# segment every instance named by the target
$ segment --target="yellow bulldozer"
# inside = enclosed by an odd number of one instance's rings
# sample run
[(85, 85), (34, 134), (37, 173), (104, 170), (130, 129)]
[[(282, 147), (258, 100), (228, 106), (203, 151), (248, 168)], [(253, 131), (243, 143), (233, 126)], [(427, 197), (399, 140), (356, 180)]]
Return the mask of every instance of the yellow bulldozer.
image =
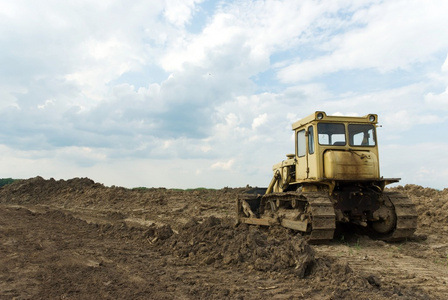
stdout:
[(378, 147), (376, 132), (378, 118), (377, 114), (369, 114), (363, 117), (331, 116), (322, 111), (318, 111), (292, 124), (292, 129), (295, 134), (295, 153), (286, 155), (287, 159), (273, 166), (273, 176), (268, 188), (254, 188), (238, 196), (237, 201), (237, 222), (264, 226), (280, 225), (306, 234), (310, 241), (323, 241), (333, 239), (337, 224), (349, 223), (353, 224), (374, 238), (392, 241), (402, 240), (412, 236), (417, 226), (417, 215), (415, 206), (408, 197), (399, 193), (384, 191), (386, 185), (397, 182), (401, 179), (380, 177)]

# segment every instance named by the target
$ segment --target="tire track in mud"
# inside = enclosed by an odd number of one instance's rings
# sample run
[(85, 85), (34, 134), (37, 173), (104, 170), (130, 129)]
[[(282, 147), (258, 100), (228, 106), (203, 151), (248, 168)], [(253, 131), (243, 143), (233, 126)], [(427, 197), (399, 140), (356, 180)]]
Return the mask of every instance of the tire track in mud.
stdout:
[(386, 282), (393, 285), (419, 288), (431, 295), (436, 299), (444, 299), (448, 293), (448, 259), (439, 259), (440, 255), (438, 255), (431, 250), (431, 246), (413, 242), (408, 242), (400, 245), (396, 244), (390, 244), (379, 241), (373, 241), (363, 237), (364, 241), (359, 241), (353, 244), (335, 242), (329, 245), (321, 245), (315, 246), (316, 252), (320, 255), (333, 257), (337, 259), (341, 262), (346, 262), (354, 271), (363, 273), (367, 276), (372, 275), (379, 279), (379, 283)]

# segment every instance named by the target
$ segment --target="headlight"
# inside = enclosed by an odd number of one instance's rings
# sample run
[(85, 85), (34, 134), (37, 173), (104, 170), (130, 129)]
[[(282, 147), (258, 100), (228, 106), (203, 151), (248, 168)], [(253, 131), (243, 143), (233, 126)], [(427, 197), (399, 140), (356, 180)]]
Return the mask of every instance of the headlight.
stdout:
[(369, 120), (370, 122), (374, 122), (376, 119), (374, 115), (369, 115)]
[(323, 113), (318, 113), (317, 115), (317, 119), (320, 120), (322, 120), (324, 116)]

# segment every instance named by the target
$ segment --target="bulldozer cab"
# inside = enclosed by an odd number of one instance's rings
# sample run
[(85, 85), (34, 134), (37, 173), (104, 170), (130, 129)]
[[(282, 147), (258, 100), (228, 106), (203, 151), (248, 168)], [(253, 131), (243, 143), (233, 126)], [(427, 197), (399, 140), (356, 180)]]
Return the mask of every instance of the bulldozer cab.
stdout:
[[(325, 112), (318, 111), (313, 114), (292, 124), (292, 128), (295, 132), (295, 156), (289, 155), (287, 160), (273, 167), (274, 172), (278, 169), (281, 178), (289, 172), (291, 177), (289, 184), (296, 184), (316, 182), (328, 182), (354, 180), (376, 180), (380, 179), (377, 141), (376, 134), (377, 115), (371, 114), (361, 117), (327, 116)], [(286, 173), (285, 168), (290, 169)]]

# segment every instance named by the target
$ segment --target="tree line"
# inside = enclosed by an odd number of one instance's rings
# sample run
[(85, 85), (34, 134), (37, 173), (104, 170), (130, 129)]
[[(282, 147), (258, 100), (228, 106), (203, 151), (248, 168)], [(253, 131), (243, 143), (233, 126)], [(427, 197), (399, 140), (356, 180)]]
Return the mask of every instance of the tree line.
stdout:
[(20, 179), (5, 178), (1, 178), (0, 181), (0, 187), (4, 187), (2, 186), (13, 183), (13, 182), (18, 180)]

